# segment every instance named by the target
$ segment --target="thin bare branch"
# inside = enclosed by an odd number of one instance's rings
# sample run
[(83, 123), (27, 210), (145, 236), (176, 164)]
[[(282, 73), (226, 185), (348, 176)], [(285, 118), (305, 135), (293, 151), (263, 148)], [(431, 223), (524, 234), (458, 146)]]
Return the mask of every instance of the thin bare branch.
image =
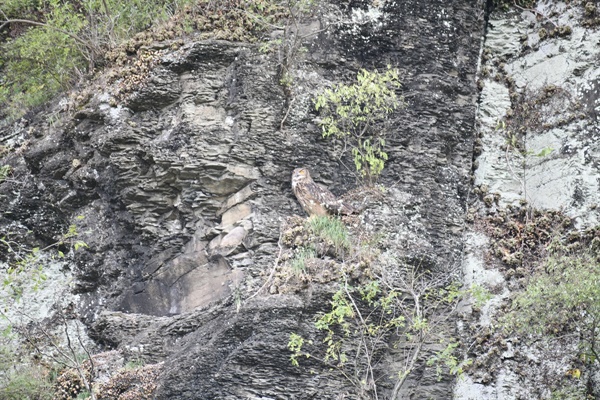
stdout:
[[(246, 299), (246, 302), (258, 295), (261, 291), (265, 288), (272, 278), (276, 270), (281, 258), (283, 252), (282, 239), (281, 234), (280, 237), (278, 241), (279, 252), (272, 269), (267, 279), (261, 287), (251, 296)], [(283, 231), (283, 229), (280, 230)]]

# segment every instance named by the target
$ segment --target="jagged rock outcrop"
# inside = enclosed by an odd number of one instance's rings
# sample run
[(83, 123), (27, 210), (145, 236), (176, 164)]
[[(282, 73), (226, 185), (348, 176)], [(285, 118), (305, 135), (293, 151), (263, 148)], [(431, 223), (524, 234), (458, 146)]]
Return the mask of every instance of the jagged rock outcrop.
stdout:
[[(483, 24), (483, 5), (478, 2), (377, 2), (352, 1), (324, 6), (322, 16), (306, 22), (305, 29), (322, 28), (334, 16), (345, 21), (315, 35), (306, 43), (307, 53), (297, 62), (292, 103), (279, 83), (276, 56), (261, 53), (255, 45), (214, 40), (190, 41), (178, 50), (164, 53), (144, 85), (120, 102), (105, 93), (98, 93), (66, 123), (53, 125), (38, 117), (7, 130), (3, 138), (23, 145), (2, 161), (13, 166), (15, 179), (1, 184), (0, 191), (9, 200), (1, 204), (3, 228), (16, 224), (35, 233), (37, 240), (53, 242), (79, 214), (78, 231), (89, 247), (76, 255), (71, 267), (82, 302), (78, 305), (93, 338), (102, 346), (138, 354), (149, 362), (166, 362), (159, 377), (157, 399), (321, 398), (354, 398), (345, 381), (314, 364), (315, 373), (291, 366), (286, 345), (291, 331), (314, 337), (313, 316), (328, 309), (332, 287), (318, 284), (305, 293), (270, 295), (266, 291), (244, 303), (262, 286), (277, 258), (281, 222), (290, 215), (303, 214), (291, 191), (290, 172), (298, 166), (309, 166), (314, 179), (339, 194), (354, 186), (354, 174), (343, 166), (329, 142), (322, 140), (310, 99), (327, 84), (353, 78), (358, 68), (400, 68), (407, 107), (392, 115), (387, 165), (380, 182), (387, 188), (384, 200), (370, 204), (360, 216), (366, 230), (382, 234), (381, 250), (424, 268), (459, 276), (465, 208), (469, 192), (477, 92), (475, 76)], [(410, 378), (402, 398), (450, 398), (453, 379), (438, 382), (433, 368), (420, 367)], [(244, 302), (237, 311), (235, 298)]]

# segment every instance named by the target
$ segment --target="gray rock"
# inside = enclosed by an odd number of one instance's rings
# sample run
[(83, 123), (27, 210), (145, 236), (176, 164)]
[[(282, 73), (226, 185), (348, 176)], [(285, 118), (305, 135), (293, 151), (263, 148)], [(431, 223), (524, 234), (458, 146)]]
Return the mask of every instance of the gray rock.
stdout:
[[(287, 110), (286, 95), (279, 84), (276, 57), (265, 56), (248, 44), (213, 40), (190, 42), (178, 51), (165, 55), (147, 83), (115, 108), (99, 94), (87, 111), (65, 125), (50, 129), (21, 154), (6, 159), (23, 181), (1, 183), (0, 194), (14, 201), (0, 203), (3, 227), (17, 220), (46, 242), (58, 236), (78, 214), (84, 216), (78, 231), (89, 248), (78, 254), (72, 267), (77, 279), (77, 291), (86, 294), (80, 308), (94, 340), (110, 349), (141, 349), (144, 360), (165, 363), (157, 398), (190, 399), (293, 398), (355, 398), (354, 390), (343, 378), (312, 361), (299, 370), (291, 365), (286, 345), (291, 332), (319, 341), (313, 322), (317, 313), (327, 311), (334, 288), (320, 283), (300, 295), (270, 295), (265, 292), (240, 306), (239, 302), (252, 296), (263, 284), (277, 258), (280, 227), (286, 217), (303, 212), (291, 192), (290, 175), (294, 167), (309, 166), (315, 179), (338, 195), (355, 186), (351, 159), (321, 137), (310, 98), (327, 84), (354, 79), (358, 68), (385, 68), (388, 64), (400, 69), (407, 106), (390, 117), (389, 160), (379, 183), (387, 188), (385, 199), (369, 204), (359, 218), (367, 231), (383, 235), (381, 250), (387, 257), (450, 275), (460, 276), (463, 218), (469, 193), (477, 93), (475, 75), (483, 22), (481, 6), (475, 2), (382, 2), (378, 8), (353, 1), (338, 6), (329, 4), (323, 22), (340, 15), (346, 21), (306, 42), (307, 52), (295, 73), (295, 94), (284, 129), (279, 128)], [(448, 399), (452, 392), (452, 378), (447, 375), (438, 383), (434, 369), (422, 366), (409, 380), (403, 398)], [(401, 354), (395, 352), (385, 359), (382, 375), (401, 361)], [(427, 343), (427, 353), (439, 350), (437, 343)], [(384, 382), (381, 389), (387, 393), (393, 384)], [(40, 116), (35, 128), (47, 127)]]

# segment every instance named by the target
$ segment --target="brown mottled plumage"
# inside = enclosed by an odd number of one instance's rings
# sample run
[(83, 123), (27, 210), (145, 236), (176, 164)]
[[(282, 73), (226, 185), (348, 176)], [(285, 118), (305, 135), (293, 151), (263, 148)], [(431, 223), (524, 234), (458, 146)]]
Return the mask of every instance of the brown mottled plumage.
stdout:
[(309, 216), (317, 215), (318, 216), (323, 216), (331, 214), (343, 214), (348, 215), (355, 212), (354, 208), (337, 198), (328, 190), (316, 184), (310, 176), (309, 171), (305, 168), (296, 168), (292, 174), (292, 188), (295, 195), (302, 207)]

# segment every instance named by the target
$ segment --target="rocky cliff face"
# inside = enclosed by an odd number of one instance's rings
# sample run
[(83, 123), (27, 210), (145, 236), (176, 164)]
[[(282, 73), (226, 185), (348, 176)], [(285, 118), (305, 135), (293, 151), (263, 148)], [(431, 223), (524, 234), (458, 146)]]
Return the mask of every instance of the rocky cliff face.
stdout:
[[(474, 182), (501, 193), (502, 201), (525, 198), (539, 206), (549, 206), (543, 170), (559, 168), (572, 189), (557, 206), (574, 204), (574, 216), (597, 202), (597, 184), (588, 172), (596, 173), (597, 148), (590, 139), (597, 119), (596, 75), (590, 46), (595, 30), (576, 29), (567, 37), (537, 41), (537, 27), (545, 22), (530, 12), (492, 13), (484, 48), (487, 60), (481, 67), (493, 75), (496, 68), (512, 80), (513, 90), (527, 98), (527, 90), (543, 90), (544, 85), (560, 86), (565, 74), (574, 79), (565, 90), (585, 101), (581, 110), (589, 119), (573, 120), (545, 131), (527, 146), (535, 151), (550, 145), (556, 150), (558, 167), (529, 160), (527, 194), (514, 186), (493, 129), (511, 103), (510, 90), (501, 82), (485, 79), (479, 108), (476, 74), (484, 33), (485, 6), (481, 2), (457, 1), (350, 1), (322, 5), (318, 14), (302, 22), (301, 29), (310, 33), (295, 64), (291, 93), (280, 85), (277, 54), (260, 52), (258, 45), (215, 40), (188, 40), (177, 50), (156, 50), (156, 64), (145, 81), (128, 96), (116, 97), (116, 86), (107, 86), (72, 116), (54, 110), (62, 119), (57, 124), (44, 113), (2, 130), (2, 142), (13, 149), (2, 161), (12, 166), (12, 178), (0, 183), (2, 229), (19, 235), (32, 230), (36, 242), (54, 243), (75, 219), (86, 249), (75, 253), (63, 273), (74, 278), (75, 303), (92, 339), (103, 349), (116, 349), (151, 363), (164, 362), (155, 397), (160, 399), (355, 398), (344, 379), (314, 364), (302, 370), (291, 366), (286, 345), (291, 331), (316, 339), (313, 323), (316, 313), (328, 311), (334, 284), (314, 282), (304, 290), (287, 292), (270, 283), (256, 295), (279, 260), (281, 225), (290, 215), (304, 215), (291, 190), (290, 173), (296, 166), (309, 167), (315, 180), (339, 195), (356, 186), (349, 158), (340, 156), (329, 142), (321, 138), (311, 100), (318, 90), (332, 83), (351, 80), (360, 68), (382, 69), (389, 65), (400, 69), (407, 107), (391, 116), (392, 131), (388, 140), (389, 158), (380, 182), (387, 189), (383, 198), (367, 202), (358, 222), (366, 231), (382, 235), (378, 250), (419, 267), (459, 277), (463, 274), (463, 250), (474, 251), (471, 240), (465, 240), (465, 215), (470, 202), (473, 148), (479, 156)], [(453, 380), (447, 376), (438, 383), (434, 369), (422, 365), (410, 377), (401, 398), (452, 398)], [(466, 399), (476, 385), (470, 377), (471, 387), (460, 386), (454, 395)], [(580, 164), (573, 164), (575, 148), (568, 143), (582, 143)], [(512, 48), (524, 33), (531, 49)], [(392, 353), (383, 370), (400, 359)], [(568, 52), (587, 51), (585, 61)], [(568, 18), (582, 18), (575, 7)], [(567, 171), (581, 171), (579, 179)], [(570, 106), (560, 103), (552, 111)], [(381, 385), (388, 393), (392, 383)], [(595, 221), (580, 219), (582, 226)], [(549, 69), (553, 76), (539, 75)], [(484, 202), (469, 205), (485, 208)], [(51, 279), (65, 280), (59, 273)]]
[[(528, 398), (550, 398), (552, 389), (569, 386), (568, 394), (583, 386), (597, 387), (597, 376), (593, 368), (581, 366), (577, 340), (538, 341), (534, 345), (519, 337), (480, 339), (493, 331), (494, 317), (505, 300), (524, 283), (527, 272), (516, 267), (532, 260), (525, 255), (516, 264), (510, 255), (495, 260), (489, 256), (500, 238), (482, 228), (481, 221), (499, 220), (508, 223), (515, 220), (515, 210), (524, 206), (537, 211), (530, 217), (534, 224), (559, 210), (565, 218), (562, 227), (546, 228), (549, 234), (560, 235), (566, 230), (572, 243), (583, 237), (598, 237), (598, 136), (598, 93), (596, 87), (598, 76), (598, 13), (594, 2), (581, 3), (541, 2), (533, 8), (514, 7), (507, 11), (496, 10), (490, 14), (483, 51), (480, 83), (481, 93), (477, 115), (478, 131), (475, 147), (475, 189), (484, 203), (471, 208), (476, 224), (467, 230), (464, 265), (465, 283), (479, 283), (493, 289), (494, 295), (479, 317), (476, 356), (482, 368), (457, 383), (455, 394), (456, 399)], [(584, 371), (581, 379), (570, 378), (568, 370), (580, 368)], [(589, 395), (598, 396), (597, 388)]]

